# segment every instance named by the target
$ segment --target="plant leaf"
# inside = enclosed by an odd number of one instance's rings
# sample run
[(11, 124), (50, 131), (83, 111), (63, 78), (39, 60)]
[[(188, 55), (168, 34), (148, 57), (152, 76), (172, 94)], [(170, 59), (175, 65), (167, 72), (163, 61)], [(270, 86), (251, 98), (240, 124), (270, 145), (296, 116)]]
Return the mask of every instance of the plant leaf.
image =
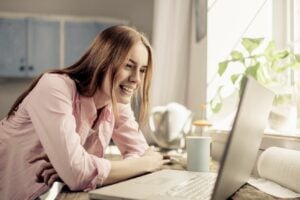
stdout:
[(259, 82), (266, 85), (267, 84), (269, 83), (272, 78), (271, 77), (271, 76), (268, 63), (264, 63), (261, 65), (262, 66), (258, 68), (257, 73), (257, 78), (258, 82)]
[(231, 54), (232, 60), (235, 61), (241, 61), (241, 63), (244, 59), (244, 57), (242, 53), (238, 51), (232, 51)]
[(285, 104), (292, 101), (290, 100), (293, 99), (292, 94), (284, 94), (282, 95), (275, 95), (274, 100), (274, 104), (272, 105), (280, 105)]
[(300, 70), (300, 62), (296, 60), (294, 60), (290, 65), (291, 68), (295, 70)]
[(300, 63), (300, 54), (295, 54), (295, 57), (296, 61)]
[(242, 44), (243, 46), (249, 53), (250, 54), (260, 45), (263, 40), (263, 38), (242, 38)]
[(224, 86), (222, 85), (218, 87), (216, 94), (210, 102), (209, 102), (211, 110), (215, 113), (219, 112), (221, 109), (223, 104), (222, 102), (221, 91)]
[(234, 85), (238, 79), (241, 75), (242, 74), (235, 74), (231, 75), (231, 80), (233, 84)]
[(246, 81), (246, 77), (244, 76), (240, 79), (240, 82), (239, 86), (240, 84), (239, 91), (239, 95), (241, 98), (242, 90), (243, 92), (245, 87)]
[(291, 61), (291, 66), (290, 67), (295, 70), (300, 70), (300, 54), (293, 54), (294, 58), (292, 62)]
[(245, 72), (247, 74), (245, 75), (250, 75), (257, 80), (257, 73), (259, 66), (260, 68), (260, 63), (257, 62), (256, 64), (247, 68)]
[(277, 59), (277, 60), (286, 58), (289, 54), (290, 53), (286, 50), (284, 51), (282, 51), (275, 54), (275, 59)]
[(266, 59), (271, 62), (273, 62), (274, 58), (273, 53), (274, 55), (275, 47), (275, 43), (274, 41), (270, 41), (264, 52), (265, 54)]
[(219, 86), (217, 90), (217, 94), (216, 95), (220, 97), (221, 95), (220, 96), (221, 91), (224, 86), (222, 85), (220, 86)]
[(276, 65), (276, 67), (273, 67), (273, 70), (278, 73), (281, 73), (288, 69), (288, 68), (293, 66), (292, 65), (290, 62), (289, 64), (281, 65)]
[(210, 105), (211, 109), (214, 113), (216, 113), (220, 111), (222, 107), (222, 102), (219, 98), (219, 100), (214, 99), (210, 101)]
[(223, 74), (226, 70), (228, 65), (228, 61), (226, 61), (228, 60), (224, 61), (220, 63), (219, 64), (218, 73), (221, 77)]
[(297, 70), (300, 70), (300, 62), (295, 63), (292, 67), (293, 68)]

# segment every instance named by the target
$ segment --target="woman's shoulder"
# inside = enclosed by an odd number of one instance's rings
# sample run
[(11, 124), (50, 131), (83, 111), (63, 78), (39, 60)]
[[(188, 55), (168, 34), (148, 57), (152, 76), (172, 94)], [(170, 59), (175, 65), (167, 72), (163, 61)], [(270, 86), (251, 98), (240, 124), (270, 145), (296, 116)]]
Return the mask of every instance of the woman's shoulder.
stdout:
[(42, 74), (44, 75), (42, 76), (40, 81), (43, 81), (52, 83), (63, 84), (74, 85), (74, 81), (67, 75), (66, 74), (50, 73), (44, 73), (46, 74)]
[(72, 89), (70, 90), (76, 89), (75, 83), (69, 76), (65, 74), (49, 73), (44, 73), (40, 80), (38, 84), (42, 86), (49, 87), (61, 88), (65, 88)]
[(32, 92), (44, 96), (48, 96), (54, 94), (65, 94), (63, 95), (70, 97), (68, 98), (73, 98), (76, 94), (76, 87), (75, 83), (68, 75), (53, 73), (44, 73), (38, 82), (36, 86)]

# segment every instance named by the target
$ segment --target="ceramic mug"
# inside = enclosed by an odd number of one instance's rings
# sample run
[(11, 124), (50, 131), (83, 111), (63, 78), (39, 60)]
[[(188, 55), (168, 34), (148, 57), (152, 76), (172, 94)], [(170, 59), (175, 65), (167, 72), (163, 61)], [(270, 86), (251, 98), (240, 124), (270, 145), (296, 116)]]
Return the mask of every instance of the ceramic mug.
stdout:
[(211, 137), (201, 136), (186, 136), (186, 140), (187, 160), (187, 170), (190, 171), (209, 172), (210, 156), (210, 151)]

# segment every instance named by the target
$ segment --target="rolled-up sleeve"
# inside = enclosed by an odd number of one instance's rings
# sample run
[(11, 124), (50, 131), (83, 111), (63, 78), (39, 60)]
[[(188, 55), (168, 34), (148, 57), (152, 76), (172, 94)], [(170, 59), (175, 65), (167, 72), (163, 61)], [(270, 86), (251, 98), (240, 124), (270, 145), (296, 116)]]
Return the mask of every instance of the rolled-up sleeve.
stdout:
[(119, 116), (117, 121), (116, 119), (116, 123), (114, 131), (112, 137), (114, 141), (117, 145), (120, 151), (123, 156), (123, 158), (138, 157), (144, 154), (145, 150), (149, 147), (146, 141), (144, 136), (139, 128), (138, 124), (135, 119), (134, 115), (130, 106), (130, 104), (118, 104), (118, 114)]
[(90, 154), (84, 149), (80, 142), (80, 137), (76, 131), (76, 121), (73, 112), (73, 106), (74, 86), (64, 78), (59, 76), (49, 74), (51, 75), (44, 75), (29, 95), (25, 107), (31, 119), (36, 132), (46, 153), (47, 154), (52, 165), (60, 177), (68, 186), (72, 190), (85, 190), (94, 189), (97, 185), (101, 185), (108, 175), (111, 167), (110, 161)]

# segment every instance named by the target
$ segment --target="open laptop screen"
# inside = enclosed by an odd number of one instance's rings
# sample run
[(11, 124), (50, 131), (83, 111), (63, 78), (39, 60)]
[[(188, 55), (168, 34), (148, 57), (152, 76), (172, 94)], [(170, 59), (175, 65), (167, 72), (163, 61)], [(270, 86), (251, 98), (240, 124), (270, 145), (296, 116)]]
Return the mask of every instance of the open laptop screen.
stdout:
[(226, 199), (239, 189), (242, 185), (246, 183), (250, 175), (256, 160), (263, 132), (267, 125), (269, 113), (271, 109), (274, 96), (272, 92), (261, 85), (255, 80), (253, 78), (245, 77), (245, 83), (238, 107), (237, 113), (226, 145), (224, 150), (216, 183), (213, 194), (213, 199)]

